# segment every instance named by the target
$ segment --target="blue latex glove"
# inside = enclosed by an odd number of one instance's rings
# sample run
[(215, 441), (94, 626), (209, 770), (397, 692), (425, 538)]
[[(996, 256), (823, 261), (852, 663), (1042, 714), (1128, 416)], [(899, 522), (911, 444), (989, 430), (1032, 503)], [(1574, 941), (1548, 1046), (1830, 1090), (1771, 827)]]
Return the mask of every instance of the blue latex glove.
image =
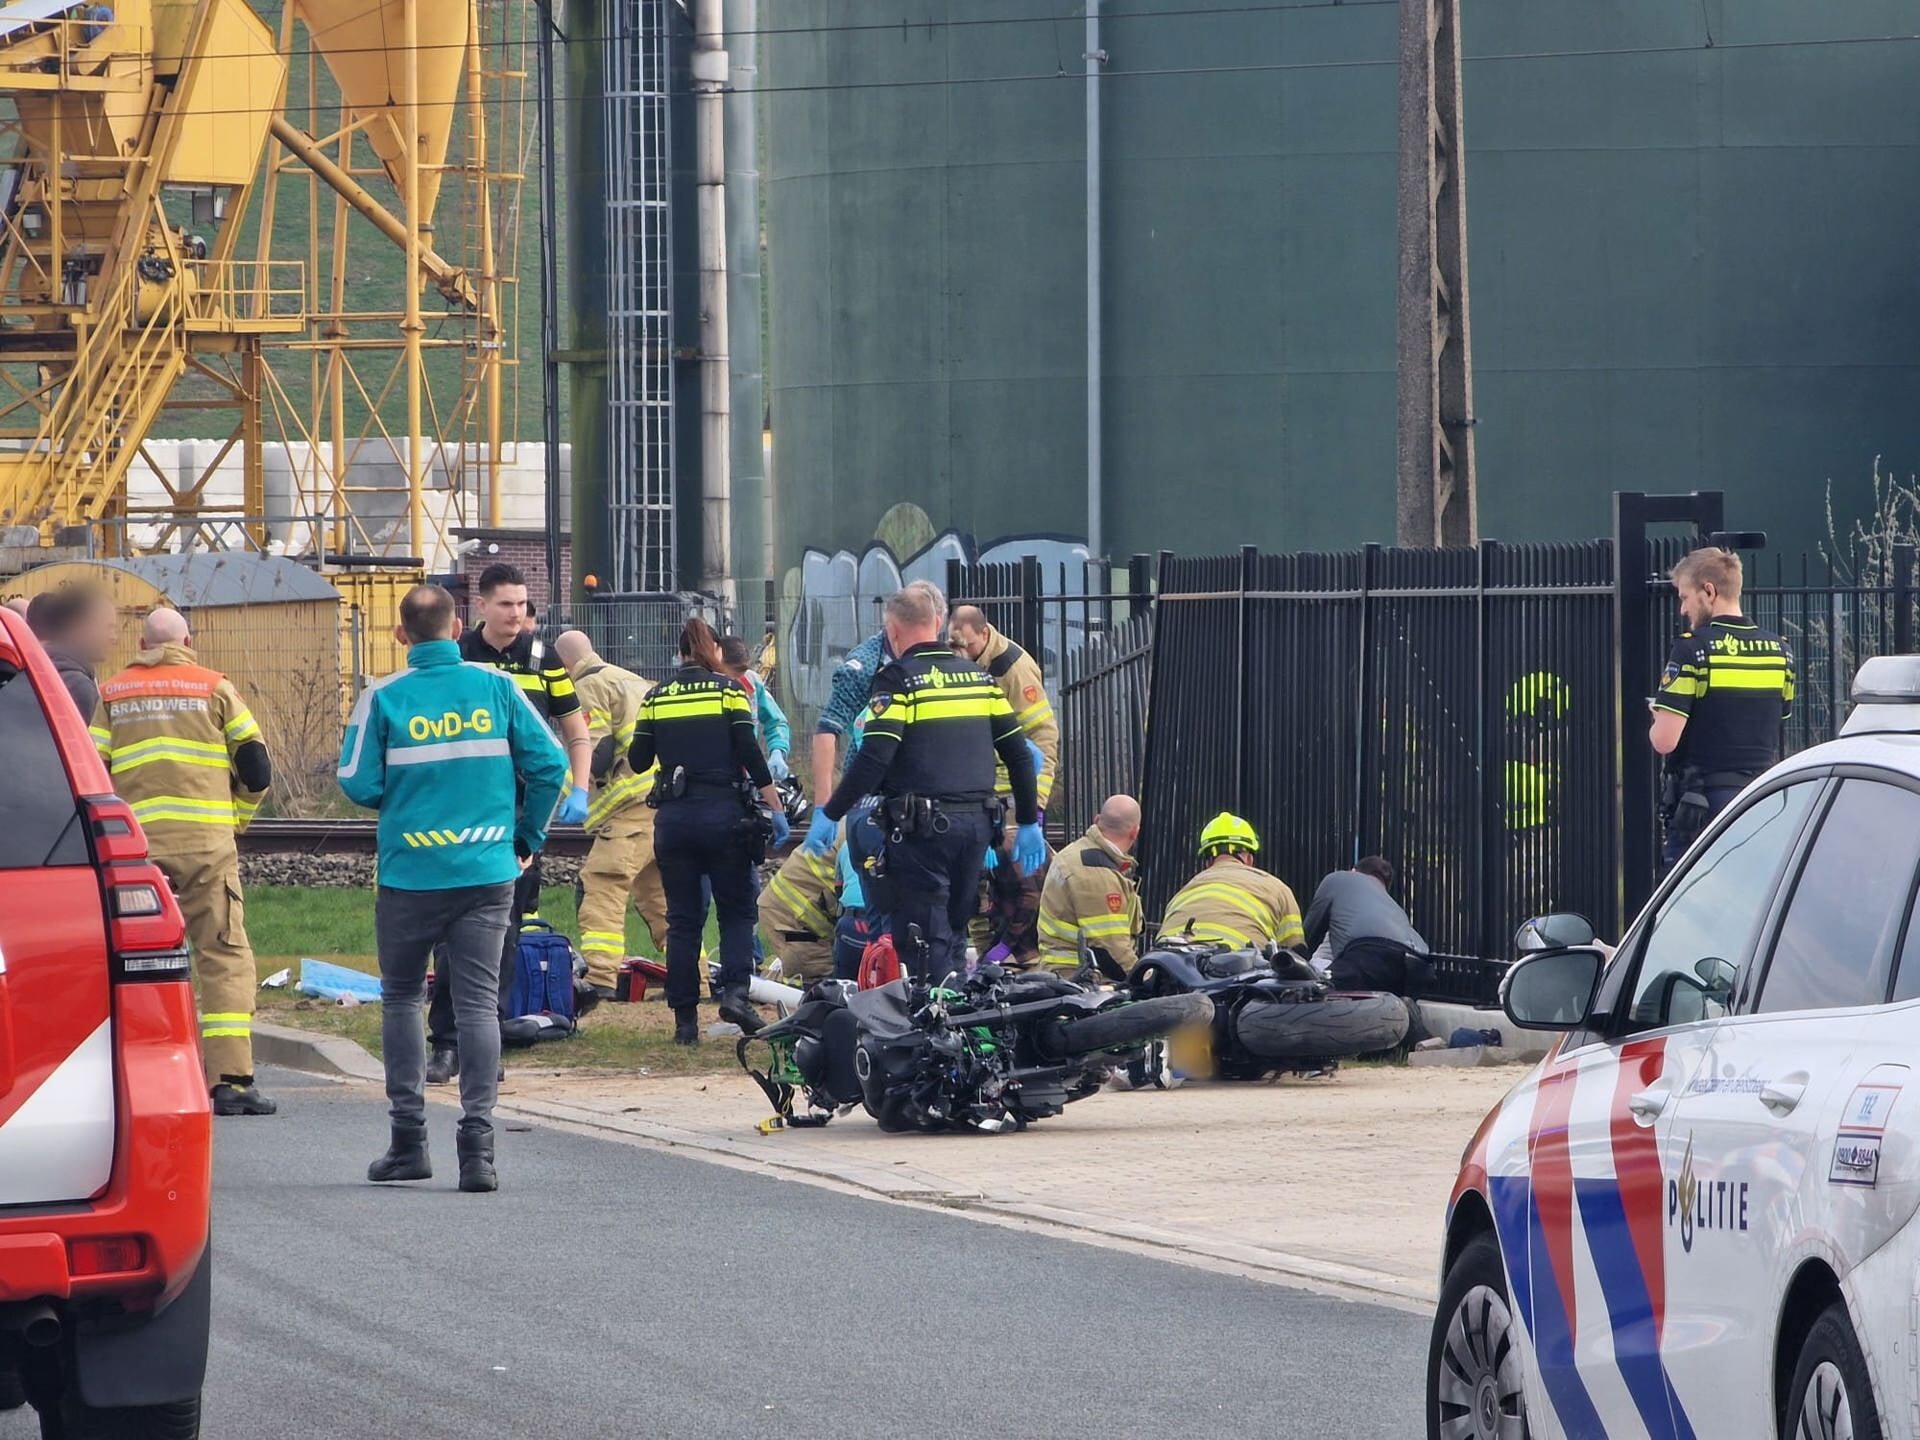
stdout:
[(779, 809), (770, 812), (773, 825), (772, 846), (778, 848), (786, 844), (791, 835), (791, 825), (785, 813)]
[(985, 853), (983, 864), (983, 869), (988, 872), (996, 870), (1000, 862), (999, 850), (990, 846)]
[(585, 787), (574, 786), (570, 791), (558, 810), (556, 818), (560, 823), (579, 824), (585, 821), (589, 807), (588, 792)]
[(825, 855), (830, 852), (838, 832), (837, 822), (828, 818), (822, 810), (816, 808), (812, 814), (807, 835), (802, 848), (810, 854)]
[(788, 779), (791, 773), (786, 751), (773, 750), (767, 756), (769, 770), (775, 783)]
[(1019, 826), (1014, 845), (1014, 861), (1023, 873), (1032, 875), (1045, 865), (1047, 858), (1047, 849), (1042, 830), (1038, 823)]

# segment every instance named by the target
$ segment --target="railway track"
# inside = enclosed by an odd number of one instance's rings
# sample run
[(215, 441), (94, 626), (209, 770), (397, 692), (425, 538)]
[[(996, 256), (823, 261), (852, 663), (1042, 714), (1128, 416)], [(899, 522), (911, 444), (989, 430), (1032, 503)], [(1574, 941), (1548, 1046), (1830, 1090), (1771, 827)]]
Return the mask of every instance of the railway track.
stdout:
[[(367, 819), (276, 819), (256, 819), (237, 838), (240, 851), (245, 854), (370, 855), (376, 851), (376, 820)], [(585, 856), (592, 840), (579, 826), (555, 826), (550, 830), (544, 854), (569, 857)]]

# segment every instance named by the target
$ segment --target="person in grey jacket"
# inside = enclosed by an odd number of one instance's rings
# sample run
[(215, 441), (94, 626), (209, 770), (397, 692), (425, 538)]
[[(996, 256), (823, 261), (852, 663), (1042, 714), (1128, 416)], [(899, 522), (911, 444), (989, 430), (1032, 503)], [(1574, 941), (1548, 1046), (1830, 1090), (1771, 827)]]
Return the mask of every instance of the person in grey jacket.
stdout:
[(120, 616), (108, 593), (92, 585), (69, 585), (34, 596), (28, 605), (25, 619), (45, 647), (84, 722), (90, 723), (100, 700), (96, 669), (108, 659), (119, 636)]
[(1305, 944), (1310, 954), (1327, 944), (1334, 982), (1343, 988), (1391, 990), (1405, 995), (1408, 983), (1407, 958), (1424, 954), (1427, 944), (1390, 892), (1395, 871), (1383, 857), (1372, 856), (1360, 860), (1352, 869), (1330, 873), (1318, 886), (1304, 918)]

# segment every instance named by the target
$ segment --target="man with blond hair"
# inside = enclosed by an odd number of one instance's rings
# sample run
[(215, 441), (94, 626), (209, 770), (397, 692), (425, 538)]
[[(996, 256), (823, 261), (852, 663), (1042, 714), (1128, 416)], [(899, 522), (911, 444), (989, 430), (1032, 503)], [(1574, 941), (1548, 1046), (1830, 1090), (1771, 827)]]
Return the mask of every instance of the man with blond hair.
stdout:
[(1674, 645), (1651, 704), (1650, 744), (1667, 762), (1661, 810), (1663, 868), (1671, 868), (1691, 843), (1747, 783), (1781, 759), (1784, 722), (1794, 698), (1794, 656), (1782, 637), (1745, 618), (1742, 609), (1743, 568), (1738, 554), (1712, 546), (1690, 552), (1669, 572), (1687, 628)]

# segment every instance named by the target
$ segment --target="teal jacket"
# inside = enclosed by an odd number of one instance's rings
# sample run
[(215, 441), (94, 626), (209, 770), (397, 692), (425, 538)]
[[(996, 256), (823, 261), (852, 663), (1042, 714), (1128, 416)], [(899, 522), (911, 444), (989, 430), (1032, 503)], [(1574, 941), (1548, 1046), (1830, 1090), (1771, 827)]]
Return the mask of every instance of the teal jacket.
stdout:
[(543, 719), (504, 670), (462, 661), (454, 641), (421, 642), (408, 649), (408, 668), (372, 683), (359, 695), (343, 737), (337, 780), (348, 799), (378, 811), (378, 875), (381, 886), (406, 890), (440, 890), (513, 881), (519, 874), (518, 856), (538, 851), (569, 777), (567, 756)]

